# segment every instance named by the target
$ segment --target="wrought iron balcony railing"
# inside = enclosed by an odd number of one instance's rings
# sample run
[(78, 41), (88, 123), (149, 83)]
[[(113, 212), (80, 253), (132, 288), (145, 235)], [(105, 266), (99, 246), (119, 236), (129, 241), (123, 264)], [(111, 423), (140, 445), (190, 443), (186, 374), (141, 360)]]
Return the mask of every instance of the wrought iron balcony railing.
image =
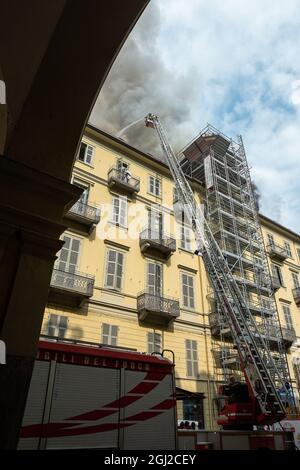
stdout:
[(151, 321), (160, 320), (168, 324), (168, 323), (180, 316), (180, 308), (178, 299), (167, 297), (163, 297), (158, 295), (150, 294), (146, 292), (140, 292), (137, 297), (137, 309), (141, 320), (147, 320), (151, 319)]
[(97, 224), (100, 220), (100, 209), (90, 204), (87, 204), (80, 201), (78, 201), (73, 205), (69, 211), (68, 216), (69, 217), (76, 219), (80, 219), (84, 222), (88, 223), (89, 224)]
[(56, 288), (64, 290), (73, 292), (77, 294), (82, 294), (87, 297), (91, 297), (93, 295), (94, 281), (94, 277), (87, 274), (76, 271), (75, 272), (63, 271), (54, 268), (52, 275), (50, 286)]
[(116, 186), (130, 193), (136, 193), (140, 191), (140, 180), (138, 177), (131, 175), (131, 173), (122, 170), (112, 166), (108, 172), (108, 187), (114, 187)]
[(284, 247), (274, 244), (269, 244), (267, 247), (267, 249), (268, 253), (271, 258), (276, 258), (280, 260), (282, 260), (286, 259), (289, 255), (287, 251)]
[(167, 234), (148, 226), (142, 230), (140, 234), (140, 245), (143, 252), (153, 249), (157, 250), (168, 256), (173, 253), (176, 249), (176, 239)]
[(283, 340), (290, 346), (297, 338), (295, 330), (292, 328), (283, 327), (281, 328)]

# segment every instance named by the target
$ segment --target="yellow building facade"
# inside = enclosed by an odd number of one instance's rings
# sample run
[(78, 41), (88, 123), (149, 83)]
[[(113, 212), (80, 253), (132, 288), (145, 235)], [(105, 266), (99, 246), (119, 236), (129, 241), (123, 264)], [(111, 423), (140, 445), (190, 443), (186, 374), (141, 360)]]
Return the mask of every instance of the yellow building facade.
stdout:
[[(209, 317), (211, 312), (210, 289), (202, 258), (194, 254), (195, 243), (189, 221), (182, 220), (182, 212), (176, 209), (176, 194), (173, 181), (166, 165), (152, 156), (144, 153), (90, 125), (86, 129), (74, 168), (72, 182), (84, 189), (80, 201), (69, 211), (65, 221), (68, 228), (63, 236), (65, 243), (55, 264), (41, 333), (48, 336), (115, 346), (145, 352), (168, 350), (174, 352), (178, 403), (178, 420), (198, 421), (200, 426), (210, 430), (216, 428), (217, 411), (214, 403), (219, 377), (216, 373), (216, 359), (214, 353), (214, 343), (218, 340), (211, 336)], [(276, 298), (282, 327), (286, 328), (291, 336), (287, 346), (290, 368), (295, 389), (300, 388), (300, 311), (300, 240), (298, 235), (261, 215), (261, 221), (272, 274), (277, 283)], [(203, 189), (199, 184), (190, 180), (197, 202), (202, 203)]]

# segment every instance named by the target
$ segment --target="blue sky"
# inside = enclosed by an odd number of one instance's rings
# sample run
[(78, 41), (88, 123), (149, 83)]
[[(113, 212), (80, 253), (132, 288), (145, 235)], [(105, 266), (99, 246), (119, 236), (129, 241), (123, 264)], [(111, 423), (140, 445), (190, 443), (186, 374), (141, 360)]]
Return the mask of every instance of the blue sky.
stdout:
[[(261, 212), (296, 231), (300, 232), (300, 44), (300, 0), (251, 0), (209, 0), (152, 0), (127, 41), (114, 65), (92, 113), (90, 121), (114, 135), (126, 125), (150, 112), (159, 114), (165, 125), (172, 144), (177, 151), (184, 146), (209, 122), (231, 137), (242, 134), (252, 175), (261, 193)], [(156, 149), (154, 141), (140, 124), (123, 137), (144, 150), (155, 153)]]

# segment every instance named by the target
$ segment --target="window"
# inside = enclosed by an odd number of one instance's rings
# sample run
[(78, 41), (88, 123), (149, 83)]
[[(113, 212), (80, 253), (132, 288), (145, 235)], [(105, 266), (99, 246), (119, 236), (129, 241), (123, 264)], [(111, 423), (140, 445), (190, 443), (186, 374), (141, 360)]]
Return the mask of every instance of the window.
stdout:
[(295, 289), (300, 287), (299, 279), (298, 274), (298, 273), (293, 272), (291, 273), (292, 277), (293, 285)]
[(283, 281), (281, 270), (280, 266), (273, 264), (271, 265), (272, 275), (272, 276), (278, 280), (281, 286), (284, 286)]
[(122, 172), (128, 169), (129, 167), (128, 163), (127, 163), (120, 159), (118, 159), (117, 164), (117, 169)]
[(63, 235), (62, 240), (66, 241), (65, 242), (62, 248), (59, 253), (58, 258), (55, 263), (55, 268), (61, 271), (69, 272), (71, 273), (75, 273), (78, 264), (80, 245), (80, 240), (79, 240), (68, 235)]
[(300, 248), (297, 248), (297, 252), (299, 260), (300, 262)]
[(151, 236), (154, 238), (158, 238), (158, 239), (162, 238), (163, 234), (163, 215), (162, 213), (155, 210), (149, 210), (148, 213), (148, 226), (151, 232)]
[(157, 296), (162, 296), (162, 265), (158, 263), (152, 262), (148, 262), (147, 265), (147, 290), (148, 294), (154, 295)]
[(273, 246), (275, 245), (274, 240), (274, 236), (271, 234), (267, 234), (268, 244), (268, 245)]
[(109, 324), (103, 324), (102, 327), (102, 343), (105, 344), (114, 346), (118, 345), (117, 344), (118, 326)]
[(161, 194), (161, 180), (158, 178), (153, 176), (149, 176), (149, 193), (159, 197)]
[(197, 346), (197, 342), (194, 340), (188, 340), (188, 338), (185, 342), (186, 346), (186, 352), (187, 372), (187, 376), (190, 377), (197, 377), (198, 375), (198, 361)]
[(285, 323), (285, 324), (287, 328), (292, 330), (293, 328), (293, 324), (291, 315), (290, 306), (288, 305), (283, 304), (282, 306), (284, 315)]
[(86, 143), (82, 142), (81, 143), (80, 148), (78, 156), (78, 160), (82, 162), (86, 163), (90, 165), (92, 164), (92, 161), (94, 153), (94, 147)]
[(68, 319), (66, 316), (62, 316), (53, 314), (50, 314), (49, 317), (47, 332), (47, 335), (55, 337), (64, 338), (66, 333), (67, 327)]
[(194, 293), (194, 280), (193, 276), (183, 273), (182, 274), (182, 290), (183, 302), (183, 306), (189, 308), (195, 308)]
[(116, 224), (116, 225), (120, 225), (124, 227), (127, 227), (127, 199), (126, 197), (116, 196), (117, 197), (113, 197), (112, 212), (112, 222)]
[(73, 179), (73, 184), (77, 186), (82, 189), (83, 189), (83, 191), (79, 199), (74, 205), (72, 209), (76, 211), (78, 213), (84, 216), (86, 215), (86, 207), (88, 203), (89, 191), (89, 185), (84, 182), (80, 181), (81, 180)]
[(181, 239), (180, 237), (181, 248), (185, 249), (186, 250), (191, 251), (191, 233), (190, 229), (184, 226), (181, 226)]
[(204, 416), (203, 403), (203, 399), (195, 398), (186, 398), (184, 399), (183, 400), (183, 415), (182, 419), (185, 421), (193, 421), (197, 422), (199, 430), (204, 428)]
[(292, 256), (290, 244), (288, 242), (284, 241), (284, 247), (288, 256), (289, 257), (291, 258)]
[(162, 348), (162, 346), (161, 335), (157, 333), (148, 333), (147, 337), (148, 339), (148, 353), (150, 354), (154, 352), (161, 352)]
[(121, 290), (122, 280), (123, 268), (124, 258), (124, 254), (120, 252), (113, 250), (109, 249), (107, 253), (106, 274), (105, 283), (105, 287), (117, 290)]

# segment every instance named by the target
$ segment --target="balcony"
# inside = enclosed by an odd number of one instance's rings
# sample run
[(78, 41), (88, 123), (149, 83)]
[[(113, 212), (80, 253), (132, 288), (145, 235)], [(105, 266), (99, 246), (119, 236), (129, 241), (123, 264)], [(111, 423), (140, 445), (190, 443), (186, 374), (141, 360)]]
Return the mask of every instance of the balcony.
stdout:
[(50, 286), (49, 297), (48, 299), (50, 303), (56, 303), (73, 307), (80, 307), (93, 295), (94, 283), (94, 277), (84, 273), (63, 271), (54, 268), (52, 275)]
[(66, 218), (76, 223), (77, 228), (81, 229), (85, 232), (90, 233), (93, 229), (100, 221), (100, 209), (92, 205), (88, 204), (78, 201), (69, 211), (66, 216)]
[(229, 370), (236, 370), (240, 369), (239, 357), (238, 356), (237, 352), (231, 349), (223, 348), (219, 349), (217, 349), (213, 351), (213, 353), (217, 367)]
[(279, 289), (281, 286), (280, 280), (275, 276), (271, 276), (271, 286), (274, 291)]
[(127, 176), (125, 172), (112, 166), (108, 172), (108, 187), (111, 189), (118, 189), (127, 194), (133, 195), (140, 191), (140, 178), (133, 176)]
[(293, 342), (297, 340), (296, 334), (294, 329), (285, 327), (282, 327), (281, 329), (282, 333), (282, 337), (285, 344), (287, 348), (291, 346), (292, 346)]
[(275, 244), (269, 244), (267, 247), (267, 251), (270, 257), (271, 258), (278, 261), (284, 261), (288, 256), (288, 254), (285, 248)]
[(209, 322), (212, 336), (218, 337), (222, 336), (224, 338), (230, 338), (232, 337), (230, 327), (224, 323), (219, 313), (210, 313), (209, 316)]
[[(280, 332), (278, 328), (274, 325), (270, 324), (271, 325), (257, 325), (258, 330), (262, 337), (270, 343), (270, 347), (274, 346), (278, 346), (278, 342), (280, 339)], [(296, 339), (296, 335), (294, 330), (286, 327), (281, 328), (282, 335), (282, 339), (286, 347), (289, 348)]]
[(295, 302), (297, 306), (300, 306), (300, 287), (296, 287), (298, 288), (294, 288), (292, 292), (293, 292), (293, 295)]
[(166, 326), (173, 322), (180, 314), (179, 300), (172, 298), (168, 298), (142, 292), (143, 293), (138, 294), (137, 301), (137, 307), (139, 320), (142, 322), (164, 326)]
[(176, 240), (168, 235), (157, 230), (151, 229), (147, 226), (140, 234), (140, 247), (143, 254), (151, 255), (155, 255), (160, 257), (166, 260), (176, 251)]

